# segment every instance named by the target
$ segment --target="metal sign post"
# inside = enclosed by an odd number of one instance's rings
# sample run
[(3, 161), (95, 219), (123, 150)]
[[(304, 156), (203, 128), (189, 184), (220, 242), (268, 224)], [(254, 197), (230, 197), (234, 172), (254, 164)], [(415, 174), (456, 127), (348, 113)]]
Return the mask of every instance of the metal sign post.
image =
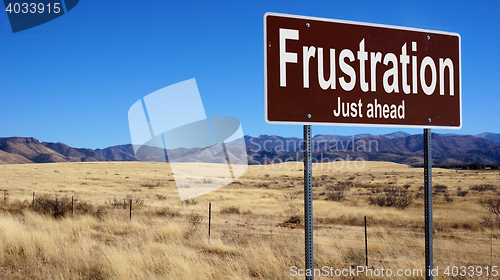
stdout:
[(432, 207), (432, 167), (431, 144), (431, 128), (424, 128), (424, 178), (425, 220), (425, 258), (426, 276), (426, 280), (432, 280), (433, 278), (431, 272), (433, 268), (433, 230)]
[(311, 125), (303, 125), (304, 133), (304, 212), (305, 234), (305, 270), (306, 280), (314, 280), (313, 252), (313, 214), (312, 181), (312, 163), (311, 130)]

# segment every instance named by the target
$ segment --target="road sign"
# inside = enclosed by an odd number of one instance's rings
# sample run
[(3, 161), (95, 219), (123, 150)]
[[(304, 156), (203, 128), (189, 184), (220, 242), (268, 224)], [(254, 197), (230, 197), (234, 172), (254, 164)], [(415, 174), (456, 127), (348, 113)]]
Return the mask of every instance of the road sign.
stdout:
[(271, 13), (267, 13), (264, 18), (265, 96), (265, 120), (271, 124), (330, 125), (359, 126), (382, 126), (460, 129), (462, 124), (461, 103), (461, 66), (460, 35), (455, 33), (309, 17)]

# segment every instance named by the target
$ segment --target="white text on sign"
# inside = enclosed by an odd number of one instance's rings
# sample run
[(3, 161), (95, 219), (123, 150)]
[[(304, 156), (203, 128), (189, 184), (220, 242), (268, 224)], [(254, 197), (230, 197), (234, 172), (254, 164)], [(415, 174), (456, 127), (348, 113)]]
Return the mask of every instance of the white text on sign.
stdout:
[[(435, 91), (439, 79), (439, 95), (445, 95), (445, 79), (447, 73), (449, 84), (449, 96), (454, 96), (454, 64), (450, 58), (439, 58), (436, 67), (436, 61), (430, 56), (423, 57), (419, 66), (416, 55), (409, 55), (417, 51), (417, 42), (409, 42), (402, 45), (399, 57), (393, 53), (367, 52), (365, 46), (364, 37), (359, 43), (359, 47), (355, 55), (351, 49), (343, 49), (336, 55), (336, 49), (329, 49), (330, 57), (330, 77), (325, 80), (324, 73), (323, 48), (312, 46), (302, 46), (303, 78), (303, 88), (309, 88), (310, 80), (309, 62), (313, 59), (317, 59), (318, 71), (318, 83), (323, 90), (333, 89), (337, 88), (336, 66), (337, 60), (341, 71), (350, 78), (341, 77), (337, 79), (343, 91), (352, 91), (358, 82), (362, 92), (377, 92), (377, 64), (383, 64), (391, 67), (383, 73), (383, 88), (386, 93), (400, 93), (399, 73), (401, 73), (401, 91), (406, 94), (417, 94), (419, 83), (425, 95), (432, 95)], [(279, 28), (280, 68), (280, 87), (286, 87), (286, 71), (288, 63), (298, 63), (298, 54), (286, 51), (286, 40), (299, 40), (299, 30)], [(359, 73), (349, 64), (357, 59), (359, 63)], [(425, 74), (428, 68), (432, 77), (428, 81)], [(367, 71), (369, 71), (371, 80), (367, 81)], [(410, 43), (411, 47), (410, 53), (407, 49)], [(411, 81), (408, 79), (410, 71), (411, 71)]]

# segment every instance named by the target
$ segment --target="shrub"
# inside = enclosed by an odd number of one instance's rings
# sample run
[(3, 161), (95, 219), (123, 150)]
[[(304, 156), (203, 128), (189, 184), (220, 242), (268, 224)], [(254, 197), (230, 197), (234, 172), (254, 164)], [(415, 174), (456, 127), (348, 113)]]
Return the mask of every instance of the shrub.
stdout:
[(122, 208), (126, 209), (127, 204), (125, 199), (121, 200), (120, 200), (115, 197), (115, 198), (109, 200), (104, 203), (107, 204), (108, 204), (114, 208), (124, 207)]
[(346, 196), (344, 191), (333, 191), (326, 194), (326, 200), (337, 201), (335, 202), (340, 202), (344, 201)]
[(301, 222), (301, 217), (297, 215), (292, 215), (294, 216), (291, 216), (284, 222), (287, 223), (300, 224)]
[(338, 184), (334, 186), (330, 186), (326, 188), (329, 190), (338, 191), (346, 191), (350, 189), (355, 186), (355, 183), (353, 181), (349, 181), (349, 180), (347, 181), (340, 181), (336, 183)]
[[(72, 205), (71, 198), (65, 197), (64, 198), (44, 196), (46, 195), (35, 198), (34, 205), (32, 208), (33, 211), (46, 215), (49, 215), (55, 218), (63, 217), (70, 213)], [(85, 201), (81, 202), (77, 199), (73, 199), (73, 212), (84, 214), (91, 213), (94, 208)]]
[(339, 181), (337, 184), (337, 190), (348, 190), (353, 187), (354, 187), (355, 183), (352, 180), (355, 178), (353, 177), (352, 177), (348, 179), (350, 180), (344, 181)]
[(240, 214), (240, 209), (238, 207), (230, 206), (228, 207), (223, 208), (220, 212), (222, 214)]
[(166, 207), (156, 211), (156, 215), (160, 216), (164, 216), (172, 218), (175, 217), (180, 216), (180, 214), (179, 210), (175, 210), (168, 208), (170, 207)]
[(35, 199), (34, 204), (33, 210), (40, 213), (53, 216), (54, 218), (63, 217), (68, 210), (68, 205), (71, 212), (71, 204), (63, 199), (55, 198), (51, 198), (47, 196), (42, 196)]
[(475, 185), (469, 188), (472, 190), (475, 190), (481, 192), (489, 190), (493, 191), (497, 189), (497, 187), (493, 185), (489, 184), (483, 184), (479, 185)]
[(495, 214), (496, 216), (500, 215), (500, 198), (492, 198), (488, 199), (483, 199), (479, 201), (480, 205), (484, 208), (491, 213)]
[(365, 261), (365, 255), (363, 250), (359, 249), (349, 249), (349, 250), (344, 256), (344, 261), (349, 265), (356, 266), (363, 265)]
[(498, 216), (493, 217), (491, 216), (482, 216), (481, 219), (480, 224), (485, 227), (489, 228), (500, 227), (500, 217)]
[(187, 216), (188, 224), (189, 224), (187, 228), (185, 229), (184, 233), (184, 237), (185, 239), (189, 239), (193, 237), (198, 231), (198, 225), (203, 221), (203, 217), (196, 213), (192, 212)]
[(166, 200), (167, 197), (165, 195), (157, 194), (156, 195), (157, 199), (160, 200)]
[(449, 192), (445, 192), (444, 195), (445, 201), (448, 202), (453, 202), (453, 199), (450, 197)]
[(75, 213), (84, 214), (88, 214), (94, 212), (94, 207), (86, 201), (80, 201), (79, 199), (75, 198), (74, 199), (73, 205), (74, 207), (73, 212)]
[(187, 199), (183, 201), (182, 200), (182, 204), (189, 205), (197, 205), (198, 203), (198, 201), (194, 199)]
[(464, 191), (459, 190), (458, 192), (457, 190), (457, 195), (463, 197), (465, 197), (468, 193), (469, 191), (468, 190), (464, 190)]
[(404, 209), (409, 206), (412, 202), (412, 195), (408, 191), (404, 189), (392, 188), (386, 188), (383, 193), (375, 197), (369, 197), (367, 202), (371, 205), (377, 205), (383, 207), (394, 207), (398, 209)]
[(348, 215), (340, 215), (338, 219), (338, 223), (346, 225), (358, 226), (362, 225), (363, 221), (362, 217), (358, 217), (350, 214)]
[(433, 187), (433, 188), (436, 193), (440, 192), (445, 193), (447, 190), (447, 186), (439, 184), (435, 184)]
[(195, 227), (199, 225), (203, 220), (203, 217), (199, 214), (193, 212), (188, 215), (188, 220), (191, 226)]
[(477, 170), (482, 169), (482, 167), (481, 163), (477, 162), (471, 164), (470, 163), (469, 168), (473, 170)]
[(105, 203), (108, 204), (114, 208), (120, 208), (127, 209), (130, 205), (131, 200), (132, 204), (136, 206), (143, 206), (144, 204), (144, 200), (139, 197), (132, 197), (131, 195), (127, 195), (125, 198), (121, 199), (117, 199), (116, 197), (111, 200), (106, 201)]
[(105, 214), (107, 214), (106, 209), (105, 211), (104, 207), (98, 207), (97, 211), (91, 214), (95, 217), (95, 218), (101, 220), (99, 221), (103, 221), (104, 219)]
[(268, 188), (270, 184), (271, 183), (265, 182), (262, 183), (261, 184), (260, 182), (259, 187)]
[(3, 211), (8, 212), (12, 214), (17, 214), (22, 215), (22, 214), (25, 209), (29, 209), (31, 207), (31, 203), (26, 200), (22, 202), (19, 200), (12, 200), (8, 199), (10, 200), (4, 200), (0, 202), (0, 209)]

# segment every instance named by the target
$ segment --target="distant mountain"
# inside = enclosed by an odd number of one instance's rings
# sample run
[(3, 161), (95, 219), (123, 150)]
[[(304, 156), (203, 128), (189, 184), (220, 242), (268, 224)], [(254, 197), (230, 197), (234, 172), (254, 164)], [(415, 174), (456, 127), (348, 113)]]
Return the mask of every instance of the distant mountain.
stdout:
[(134, 154), (133, 146), (131, 144), (127, 144), (125, 145), (119, 145), (110, 147), (103, 149), (97, 149), (96, 148), (95, 153), (106, 160), (115, 161), (138, 161)]
[[(285, 153), (300, 150), (302, 149), (301, 144), (302, 139), (294, 137), (287, 137), (287, 138), (279, 136), (273, 135), (272, 136), (266, 135), (259, 135), (261, 136), (254, 137), (248, 136), (244, 136), (245, 141), (248, 148), (249, 147), (253, 150), (264, 150), (268, 151), (276, 149), (283, 153)], [(318, 138), (324, 137), (321, 135), (314, 136)]]
[(489, 162), (492, 163), (500, 163), (500, 145), (490, 148), (484, 149), (480, 149), (472, 150), (467, 152), (466, 155), (471, 157), (476, 156), (483, 160), (468, 160), (468, 162), (484, 162), (490, 160), (488, 159), (493, 159), (493, 162)]
[(500, 143), (500, 134), (496, 133), (495, 133), (485, 132), (487, 133), (483, 133), (476, 135), (475, 136), (475, 137), (484, 138), (492, 141), (498, 143)]
[(8, 138), (0, 138), (0, 150), (12, 154), (18, 155), (23, 157), (31, 162), (39, 163), (50, 162), (62, 162), (67, 161), (65, 157), (51, 149), (46, 147), (40, 143), (37, 139), (30, 137), (31, 138), (17, 137), (10, 137)]
[[(263, 150), (279, 149), (282, 153), (301, 150), (303, 145), (302, 138), (292, 137), (284, 137), (273, 135), (262, 135), (255, 137), (245, 136), (245, 140), (248, 146)], [(323, 135), (319, 134), (312, 137), (312, 143), (341, 142), (350, 143), (357, 140), (367, 138), (375, 138), (377, 137), (391, 139), (397, 139), (410, 136), (410, 134), (403, 132), (396, 132), (378, 136), (370, 134), (358, 134), (350, 136), (334, 135)]]
[(62, 143), (42, 142), (41, 144), (46, 147), (56, 152), (65, 157), (66, 161), (79, 162), (98, 161), (102, 161), (106, 159), (91, 149), (79, 148), (74, 148)]
[(341, 141), (345, 141), (354, 139), (355, 140), (372, 137), (381, 137), (391, 139), (403, 138), (411, 135), (405, 132), (397, 131), (399, 132), (395, 132), (387, 134), (382, 135), (362, 134), (358, 134), (350, 136), (330, 135), (316, 135), (313, 137), (313, 141), (315, 139)]
[[(338, 159), (360, 159), (374, 161), (387, 161), (413, 165), (423, 165), (423, 134), (409, 135), (401, 134), (363, 137), (328, 135), (317, 135), (312, 138), (313, 158), (318, 162), (332, 161)], [(495, 163), (500, 161), (495, 155), (498, 144), (490, 140), (469, 135), (455, 135), (445, 136), (438, 134), (432, 134), (432, 147), (433, 163), (440, 165), (460, 164), (478, 162), (488, 164)], [(253, 164), (259, 164), (294, 160), (299, 161), (303, 160), (302, 149), (302, 138), (286, 138), (275, 136), (262, 135), (257, 137), (246, 136), (245, 140), (248, 146), (249, 162)]]
[(409, 136), (410, 136), (410, 134), (405, 132), (398, 131), (398, 132), (391, 133), (382, 135), (380, 136), (391, 139), (403, 138)]
[[(444, 137), (439, 134), (432, 134), (432, 153), (464, 153), (470, 150), (490, 148), (498, 145), (497, 144), (489, 140), (468, 135), (464, 135), (448, 136)], [(363, 138), (364, 141), (376, 140), (378, 143), (378, 151), (387, 152), (406, 152), (408, 153), (423, 152), (423, 134), (417, 134), (415, 135), (411, 135), (403, 138), (389, 139), (381, 137), (371, 138)]]
[(0, 164), (18, 164), (31, 163), (33, 162), (24, 157), (20, 155), (16, 154), (10, 153), (0, 150)]
[[(328, 135), (315, 135), (312, 139), (313, 158), (318, 162), (332, 161), (340, 159), (360, 159), (374, 161), (387, 161), (420, 166), (423, 162), (423, 134), (412, 135), (402, 132), (395, 132), (383, 135), (359, 134), (350, 136)], [(143, 161), (162, 162), (168, 159), (165, 150), (161, 148), (146, 146), (142, 146), (136, 156), (132, 144), (120, 145), (95, 150), (82, 148), (74, 148), (62, 143), (40, 142), (36, 139), (31, 137), (9, 137), (0, 139), (0, 164), (105, 161)], [(440, 165), (463, 164), (478, 162), (485, 164), (500, 163), (500, 142), (493, 142), (499, 134), (489, 133), (482, 133), (480, 137), (468, 135), (442, 134), (432, 134), (432, 147), (433, 163)], [(248, 136), (244, 137), (249, 164), (260, 164), (284, 161), (303, 161), (302, 147), (303, 139), (295, 137), (284, 137), (273, 135), (261, 135), (256, 137)], [(192, 162), (202, 161), (207, 162), (219, 162), (220, 154), (214, 154), (209, 149), (197, 148), (168, 150), (169, 155), (183, 161)], [(228, 156), (233, 160), (246, 151), (239, 148), (232, 143), (227, 143)]]

